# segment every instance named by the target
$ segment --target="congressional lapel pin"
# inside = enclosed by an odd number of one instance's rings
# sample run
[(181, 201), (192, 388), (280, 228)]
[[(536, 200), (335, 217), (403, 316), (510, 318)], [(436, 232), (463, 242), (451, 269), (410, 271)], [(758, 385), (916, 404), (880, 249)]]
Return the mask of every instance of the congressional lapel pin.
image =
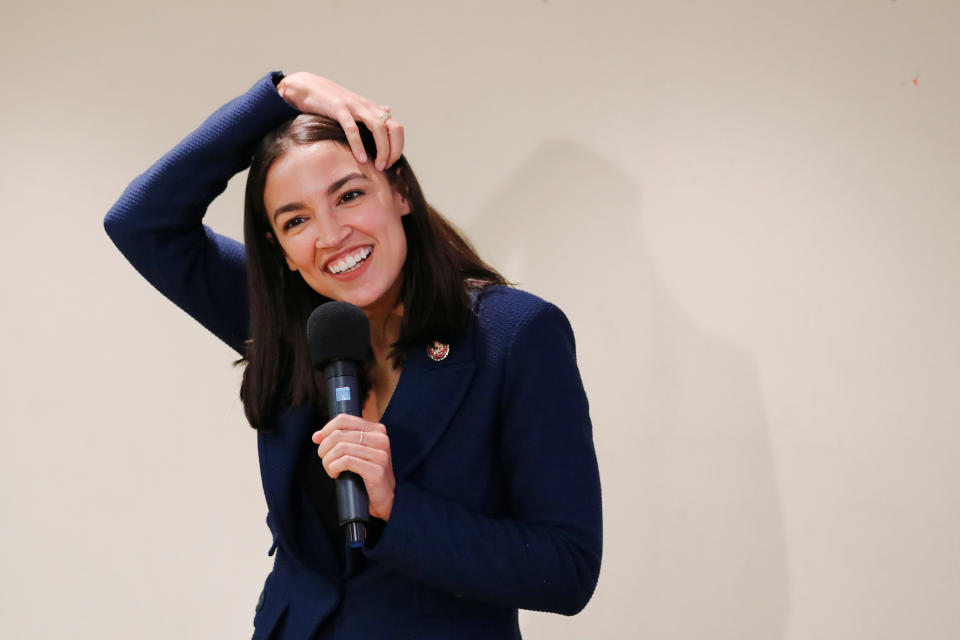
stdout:
[(428, 356), (435, 361), (442, 361), (449, 355), (450, 349), (449, 345), (438, 341), (434, 341), (427, 349)]

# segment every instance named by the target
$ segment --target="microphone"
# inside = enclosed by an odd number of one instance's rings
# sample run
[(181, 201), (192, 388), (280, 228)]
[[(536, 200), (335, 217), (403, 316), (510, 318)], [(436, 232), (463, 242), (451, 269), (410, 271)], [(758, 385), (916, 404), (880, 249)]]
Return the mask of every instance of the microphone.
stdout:
[[(370, 350), (370, 332), (368, 319), (360, 308), (347, 302), (331, 301), (316, 307), (307, 320), (307, 338), (313, 367), (323, 370), (327, 383), (328, 415), (330, 419), (341, 413), (361, 417), (361, 375)], [(343, 471), (336, 480), (339, 524), (344, 527), (349, 547), (363, 547), (366, 535), (366, 524), (369, 519), (368, 499), (362, 479), (355, 472)]]

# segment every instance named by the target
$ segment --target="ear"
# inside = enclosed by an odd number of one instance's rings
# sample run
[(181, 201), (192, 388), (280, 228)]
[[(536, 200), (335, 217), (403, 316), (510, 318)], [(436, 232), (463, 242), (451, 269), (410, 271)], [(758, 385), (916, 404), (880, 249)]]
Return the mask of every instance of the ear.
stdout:
[(298, 269), (296, 266), (286, 254), (276, 241), (275, 238), (271, 232), (266, 232), (265, 236), (267, 240), (270, 244), (276, 245), (283, 255), (288, 265), (288, 268), (292, 271), (297, 271)]
[(407, 215), (411, 212), (411, 208), (405, 182), (403, 178), (402, 167), (396, 166), (394, 170), (394, 176), (391, 181), (391, 187), (394, 193), (394, 197), (400, 206), (401, 210), (401, 216)]

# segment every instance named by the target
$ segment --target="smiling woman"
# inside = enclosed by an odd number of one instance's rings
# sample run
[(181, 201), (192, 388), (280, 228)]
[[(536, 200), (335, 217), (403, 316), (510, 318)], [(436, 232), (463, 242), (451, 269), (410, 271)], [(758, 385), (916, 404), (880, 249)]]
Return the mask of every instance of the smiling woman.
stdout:
[[(429, 206), (403, 151), (403, 129), (386, 109), (314, 74), (273, 72), (222, 108), (130, 185), (106, 217), (105, 227), (119, 249), (152, 284), (236, 350), (245, 366), (241, 394), (247, 418), (257, 430), (259, 459), (275, 562), (256, 607), (254, 639), (302, 639), (347, 636), (378, 638), (519, 638), (518, 607), (573, 615), (585, 606), (597, 584), (601, 551), (600, 487), (586, 398), (577, 367), (572, 330), (556, 306), (508, 286), (450, 223)], [(311, 366), (305, 324), (312, 309), (330, 299), (360, 306), (369, 321), (372, 352), (365, 371), (370, 392), (361, 417), (325, 415), (324, 382)], [(363, 549), (347, 548), (337, 520), (334, 479), (345, 470), (359, 475), (369, 496), (371, 520)], [(207, 207), (233, 175), (249, 165), (244, 214), (244, 246), (201, 225)]]
[(268, 239), (276, 236), (290, 270), (297, 271), (314, 290), (328, 298), (346, 301), (365, 309), (370, 314), (386, 314), (396, 306), (406, 254), (406, 242), (401, 218), (411, 212), (405, 197), (392, 187), (382, 172), (357, 162), (349, 148), (332, 142), (320, 142), (307, 146), (294, 146), (274, 162), (268, 172), (263, 198), (267, 212), (275, 212), (270, 217), (272, 232)]
[[(427, 340), (451, 341), (461, 334), (470, 316), (470, 290), (506, 282), (501, 275), (480, 259), (467, 240), (442, 216), (428, 204), (412, 169), (403, 155), (382, 172), (372, 162), (359, 160), (341, 123), (320, 114), (301, 114), (266, 133), (254, 152), (246, 189), (244, 223), (251, 310), (250, 338), (246, 349), (244, 382), (241, 391), (248, 419), (257, 428), (268, 428), (284, 405), (278, 404), (277, 383), (290, 370), (289, 399), (295, 404), (312, 403), (322, 406), (324, 385), (313, 371), (306, 342), (306, 318), (314, 307), (330, 299), (347, 301), (364, 309), (370, 322), (373, 354), (368, 373), (378, 418), (389, 401), (410, 345)], [(373, 133), (363, 124), (356, 125), (361, 157), (374, 158), (378, 151)]]

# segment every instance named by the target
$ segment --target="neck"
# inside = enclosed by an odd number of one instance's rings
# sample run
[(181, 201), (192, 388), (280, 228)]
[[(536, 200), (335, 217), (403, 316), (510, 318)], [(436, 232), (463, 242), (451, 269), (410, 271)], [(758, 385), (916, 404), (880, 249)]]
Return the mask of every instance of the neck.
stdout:
[(371, 346), (378, 366), (386, 363), (393, 343), (399, 338), (403, 315), (403, 306), (398, 304), (391, 310), (379, 313), (369, 312), (367, 313), (371, 334)]
[(393, 290), (393, 295), (383, 299), (377, 304), (363, 309), (369, 321), (371, 336), (371, 347), (374, 354), (376, 366), (387, 366), (391, 345), (399, 338), (404, 310), (403, 304), (399, 299), (399, 292), (401, 281), (399, 276)]

